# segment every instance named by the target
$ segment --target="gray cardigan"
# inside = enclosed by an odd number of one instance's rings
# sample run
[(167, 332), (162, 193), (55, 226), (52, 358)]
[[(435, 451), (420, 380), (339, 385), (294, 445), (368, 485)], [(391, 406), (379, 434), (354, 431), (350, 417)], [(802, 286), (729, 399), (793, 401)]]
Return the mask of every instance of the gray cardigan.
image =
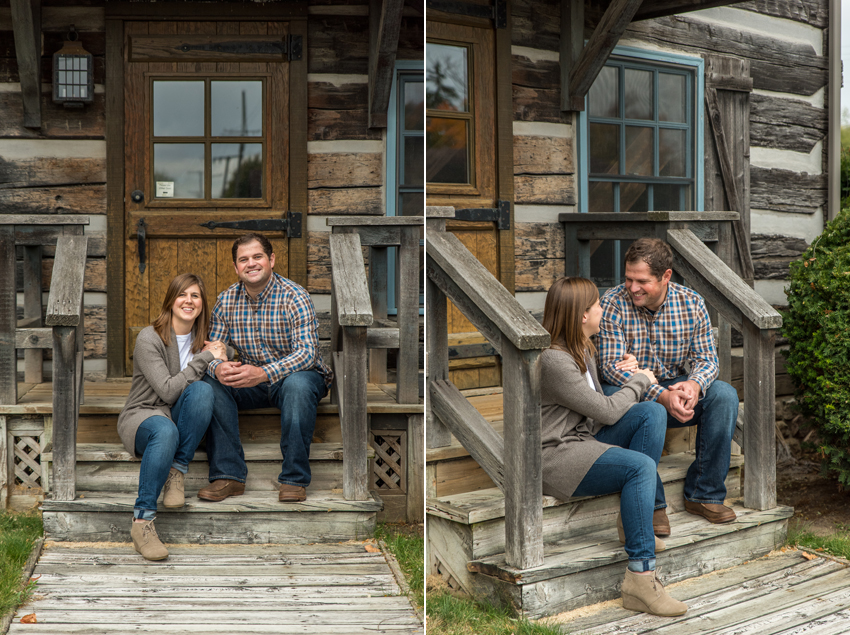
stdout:
[(118, 418), (118, 432), (126, 450), (135, 457), (135, 437), (137, 429), (144, 420), (155, 415), (161, 415), (171, 419), (171, 407), (189, 384), (202, 378), (214, 356), (211, 351), (200, 352), (181, 372), (175, 332), (171, 330), (171, 345), (166, 347), (152, 325), (148, 326), (139, 333), (135, 344), (133, 362), (134, 369), (131, 389), (123, 409)]
[(615, 424), (631, 407), (639, 402), (642, 394), (652, 383), (643, 373), (635, 373), (619, 391), (607, 397), (602, 392), (594, 359), (586, 359), (596, 390), (591, 389), (584, 374), (572, 356), (563, 350), (551, 348), (541, 353), (541, 397), (543, 493), (564, 500), (570, 497), (594, 463), (611, 445), (599, 442), (592, 437), (604, 426)]

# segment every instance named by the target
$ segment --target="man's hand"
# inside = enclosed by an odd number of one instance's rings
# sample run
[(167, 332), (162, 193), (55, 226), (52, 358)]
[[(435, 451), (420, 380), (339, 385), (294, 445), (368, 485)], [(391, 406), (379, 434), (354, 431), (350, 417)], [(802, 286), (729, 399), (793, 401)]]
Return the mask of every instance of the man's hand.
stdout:
[(270, 380), (262, 368), (238, 362), (224, 362), (216, 367), (216, 378), (224, 385), (236, 388), (243, 388), (252, 387)]
[(677, 389), (671, 386), (671, 387), (661, 392), (657, 400), (667, 411), (672, 416), (680, 422), (685, 423), (692, 419), (694, 415), (694, 410), (687, 405), (688, 401), (688, 395), (685, 391)]
[(699, 384), (692, 380), (686, 380), (686, 381), (673, 384), (668, 388), (684, 391), (688, 396), (686, 406), (691, 409), (695, 408), (699, 400), (701, 390)]

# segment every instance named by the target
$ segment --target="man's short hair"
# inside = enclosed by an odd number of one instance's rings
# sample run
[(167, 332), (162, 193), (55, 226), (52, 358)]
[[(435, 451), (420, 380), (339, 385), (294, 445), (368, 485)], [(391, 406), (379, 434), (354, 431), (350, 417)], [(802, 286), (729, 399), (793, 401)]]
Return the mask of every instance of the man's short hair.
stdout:
[(256, 241), (260, 243), (267, 257), (271, 258), (273, 252), (273, 248), (269, 240), (264, 235), (257, 233), (248, 233), (238, 237), (234, 242), (232, 248), (232, 259), (235, 264), (236, 261), (238, 248), (243, 245)]
[(650, 271), (657, 279), (661, 279), (663, 275), (668, 269), (672, 269), (672, 251), (669, 245), (665, 242), (656, 238), (641, 238), (632, 243), (625, 255), (625, 264), (633, 264), (643, 261), (649, 266)]

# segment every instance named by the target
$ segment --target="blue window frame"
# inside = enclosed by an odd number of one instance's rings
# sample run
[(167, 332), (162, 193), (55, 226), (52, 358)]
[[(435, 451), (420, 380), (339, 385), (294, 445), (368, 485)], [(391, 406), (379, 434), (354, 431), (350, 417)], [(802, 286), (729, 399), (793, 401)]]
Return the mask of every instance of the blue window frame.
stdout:
[[(579, 116), (579, 211), (587, 213), (703, 210), (703, 59), (618, 46), (590, 89), (584, 111)], [(591, 272), (595, 282), (603, 288), (622, 283), (622, 255), (628, 247), (628, 241), (605, 241), (595, 246), (591, 258)]]
[[(407, 215), (424, 216), (424, 164), (425, 148), (424, 130), (425, 110), (423, 61), (397, 61), (395, 67), (395, 78), (391, 89), (387, 128), (387, 216)], [(397, 248), (389, 248), (388, 253), (388, 314), (397, 314), (396, 297), (396, 270)], [(424, 273), (424, 241), (420, 241), (420, 268)], [(424, 305), (424, 277), (420, 276), (420, 305)]]

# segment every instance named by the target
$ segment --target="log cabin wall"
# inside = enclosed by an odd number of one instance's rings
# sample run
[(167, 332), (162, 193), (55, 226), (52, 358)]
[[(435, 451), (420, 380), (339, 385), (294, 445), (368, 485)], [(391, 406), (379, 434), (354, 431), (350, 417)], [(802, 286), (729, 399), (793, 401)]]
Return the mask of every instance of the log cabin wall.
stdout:
[[(703, 10), (681, 15), (632, 23), (618, 45), (691, 56), (722, 55), (749, 60), (754, 89), (750, 95), (750, 234), (756, 290), (773, 305), (786, 305), (784, 292), (789, 264), (822, 232), (826, 216), (827, 188), (827, 136), (828, 2), (824, 0), (754, 0), (730, 6)], [(564, 272), (563, 231), (557, 220), (558, 213), (576, 211), (575, 118), (558, 112), (560, 4), (549, 0), (514, 0), (512, 4), (513, 31), (512, 35), (516, 204), (516, 288), (518, 300), (540, 318), (547, 288)]]
[[(85, 288), (86, 317), (85, 372), (88, 379), (106, 378), (106, 259), (105, 22), (103, 3), (87, 2), (85, 7), (57, 0), (42, 8), (42, 129), (25, 129), (9, 0), (0, 1), (0, 214), (87, 214), (91, 218)], [(386, 129), (368, 127), (369, 0), (332, 0), (312, 4), (308, 9), (308, 215), (304, 228), (308, 236), (307, 285), (317, 308), (324, 355), (328, 355), (330, 331), (330, 261), (325, 216), (348, 214), (386, 214)], [(83, 109), (67, 110), (51, 101), (52, 55), (61, 47), (70, 24), (74, 24), (82, 44), (94, 57), (95, 101)], [(423, 60), (424, 51), (423, 2), (406, 0), (396, 60)], [(52, 260), (48, 258), (45, 265), (44, 292), (49, 282)]]

